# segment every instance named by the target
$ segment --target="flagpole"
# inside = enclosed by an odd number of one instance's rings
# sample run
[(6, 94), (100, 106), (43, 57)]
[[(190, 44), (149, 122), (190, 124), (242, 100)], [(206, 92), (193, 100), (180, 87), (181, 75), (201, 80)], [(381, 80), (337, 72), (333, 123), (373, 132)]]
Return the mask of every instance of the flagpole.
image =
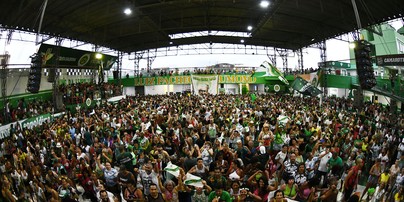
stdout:
[(321, 92), (320, 96), (321, 94), (320, 99), (319, 106), (321, 109), (322, 105), (323, 97), (324, 96)]

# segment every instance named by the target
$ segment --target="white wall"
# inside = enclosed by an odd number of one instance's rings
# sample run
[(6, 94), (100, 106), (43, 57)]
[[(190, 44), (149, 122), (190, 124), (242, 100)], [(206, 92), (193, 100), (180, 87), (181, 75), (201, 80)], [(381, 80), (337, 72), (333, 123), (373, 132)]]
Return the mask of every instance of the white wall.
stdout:
[(349, 89), (335, 88), (328, 88), (328, 95), (331, 96), (343, 97), (347, 97), (349, 94)]
[[(263, 84), (249, 84), (249, 92), (252, 92), (257, 91), (257, 93), (261, 94), (265, 93), (265, 85)], [(257, 89), (254, 88), (256, 85)]]
[[(14, 69), (9, 69), (9, 73), (7, 79), (7, 96), (22, 94), (28, 93), (28, 91), (26, 91), (29, 74), (29, 68), (16, 68)], [(61, 74), (58, 79), (65, 80), (70, 80), (76, 83), (83, 79), (90, 81), (91, 77), (90, 75), (85, 75), (85, 70), (81, 70), (81, 75), (67, 75), (67, 73), (66, 69), (60, 69), (61, 73)], [(52, 88), (52, 83), (51, 83), (47, 81), (48, 77), (45, 73), (45, 69), (42, 69), (42, 74), (41, 78), (40, 91), (49, 90), (53, 89)]]
[[(240, 92), (240, 85), (238, 84), (224, 84), (225, 92), (227, 94), (239, 94)], [(220, 83), (219, 86), (221, 85)]]
[(191, 88), (191, 84), (185, 84), (183, 85), (169, 85), (169, 92), (171, 92), (175, 93), (180, 92), (182, 93), (184, 91), (193, 89)]
[[(28, 91), (27, 90), (26, 92), (29, 73), (29, 71), (18, 71), (18, 69), (16, 69), (11, 72), (7, 78), (7, 96), (14, 95), (29, 93)], [(47, 82), (47, 77), (42, 74), (40, 87), (39, 91), (47, 90), (51, 90), (52, 88), (52, 83)]]
[(258, 92), (261, 94), (265, 93), (265, 84), (260, 84), (256, 85), (258, 86)]
[(166, 85), (155, 85), (153, 86), (145, 86), (145, 95), (151, 95), (166, 94), (168, 91), (168, 87), (170, 86)]
[(123, 95), (131, 96), (135, 96), (136, 95), (135, 88), (136, 87), (124, 87), (123, 90)]

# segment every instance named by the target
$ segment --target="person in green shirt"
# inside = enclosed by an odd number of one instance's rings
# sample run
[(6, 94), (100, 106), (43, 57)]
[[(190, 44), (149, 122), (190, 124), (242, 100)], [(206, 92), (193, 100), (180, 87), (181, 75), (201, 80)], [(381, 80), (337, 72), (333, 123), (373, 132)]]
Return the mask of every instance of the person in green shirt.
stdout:
[(232, 201), (229, 192), (223, 190), (224, 185), (217, 185), (219, 186), (215, 187), (215, 191), (214, 191), (209, 194), (208, 201), (211, 202), (230, 202)]
[(334, 150), (332, 150), (332, 157), (327, 161), (329, 171), (333, 172), (331, 173), (338, 176), (342, 173), (340, 171), (342, 170), (343, 164), (342, 158), (338, 156), (338, 152)]
[(120, 165), (124, 165), (129, 172), (133, 173), (134, 171), (133, 160), (132, 162), (133, 158), (132, 153), (126, 150), (125, 146), (121, 145), (119, 148), (120, 154), (117, 156), (117, 160)]

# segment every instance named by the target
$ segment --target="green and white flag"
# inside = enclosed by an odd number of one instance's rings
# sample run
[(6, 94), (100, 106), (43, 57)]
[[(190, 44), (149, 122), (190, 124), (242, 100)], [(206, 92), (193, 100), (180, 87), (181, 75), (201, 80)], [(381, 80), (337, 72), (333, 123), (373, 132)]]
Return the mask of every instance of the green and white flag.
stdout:
[(251, 97), (251, 101), (254, 102), (255, 102), (256, 98), (257, 98), (254, 92), (253, 94), (252, 92)]
[(168, 162), (166, 168), (165, 166), (164, 171), (173, 175), (174, 175), (177, 179), (180, 173), (180, 168), (176, 165), (175, 165), (170, 162)]
[(319, 69), (318, 71), (311, 73), (310, 74), (310, 82), (314, 87), (318, 87), (321, 83), (322, 76), (323, 74), (323, 70)]
[(277, 119), (279, 124), (280, 125), (281, 125), (285, 126), (288, 122), (290, 118), (288, 116), (280, 115), (279, 115)]
[(196, 176), (189, 173), (187, 173), (186, 176), (186, 180), (184, 182), (185, 185), (193, 186), (198, 187), (203, 187), (202, 179), (201, 178)]
[(323, 92), (316, 87), (312, 85), (308, 82), (302, 78), (300, 77), (296, 77), (295, 81), (291, 84), (292, 88), (300, 93), (304, 95), (312, 96), (316, 96), (322, 93)]
[(289, 83), (284, 76), (282, 72), (281, 72), (274, 66), (268, 62), (266, 61), (264, 61), (260, 66), (266, 69), (266, 74), (262, 76), (273, 76), (278, 77), (278, 79), (287, 85), (289, 85)]
[(158, 135), (162, 134), (163, 131), (159, 125), (157, 123), (157, 127), (156, 132)]

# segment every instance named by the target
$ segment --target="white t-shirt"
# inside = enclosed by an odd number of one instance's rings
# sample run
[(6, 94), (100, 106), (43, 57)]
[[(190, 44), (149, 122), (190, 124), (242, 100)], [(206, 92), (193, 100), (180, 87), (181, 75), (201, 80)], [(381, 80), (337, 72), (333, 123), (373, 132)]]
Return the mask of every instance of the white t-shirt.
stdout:
[[(322, 172), (326, 172), (328, 171), (327, 168), (327, 163), (332, 156), (332, 153), (331, 152), (327, 152), (329, 153), (325, 155), (320, 159), (320, 161), (319, 165), (318, 170)], [(321, 155), (322, 155), (327, 151), (325, 151), (320, 154)]]
[(278, 167), (280, 164), (279, 162), (283, 162), (282, 163), (285, 161), (287, 154), (282, 152), (281, 150), (280, 153), (279, 151), (275, 158), (275, 159), (277, 162)]
[(305, 163), (305, 164), (306, 169), (311, 169), (310, 173), (309, 171), (308, 173), (308, 177), (309, 179), (313, 177), (314, 177), (314, 173), (315, 163), (316, 163), (318, 159), (317, 157), (313, 157), (311, 160), (307, 159)]
[[(142, 183), (144, 190), (144, 194), (147, 195), (149, 194), (149, 188), (150, 184), (154, 184), (158, 185), (158, 182), (157, 173), (153, 171), (149, 174), (147, 174), (147, 172), (143, 170), (140, 170), (140, 175), (142, 182)], [(161, 193), (159, 186), (157, 186), (159, 193)]]

